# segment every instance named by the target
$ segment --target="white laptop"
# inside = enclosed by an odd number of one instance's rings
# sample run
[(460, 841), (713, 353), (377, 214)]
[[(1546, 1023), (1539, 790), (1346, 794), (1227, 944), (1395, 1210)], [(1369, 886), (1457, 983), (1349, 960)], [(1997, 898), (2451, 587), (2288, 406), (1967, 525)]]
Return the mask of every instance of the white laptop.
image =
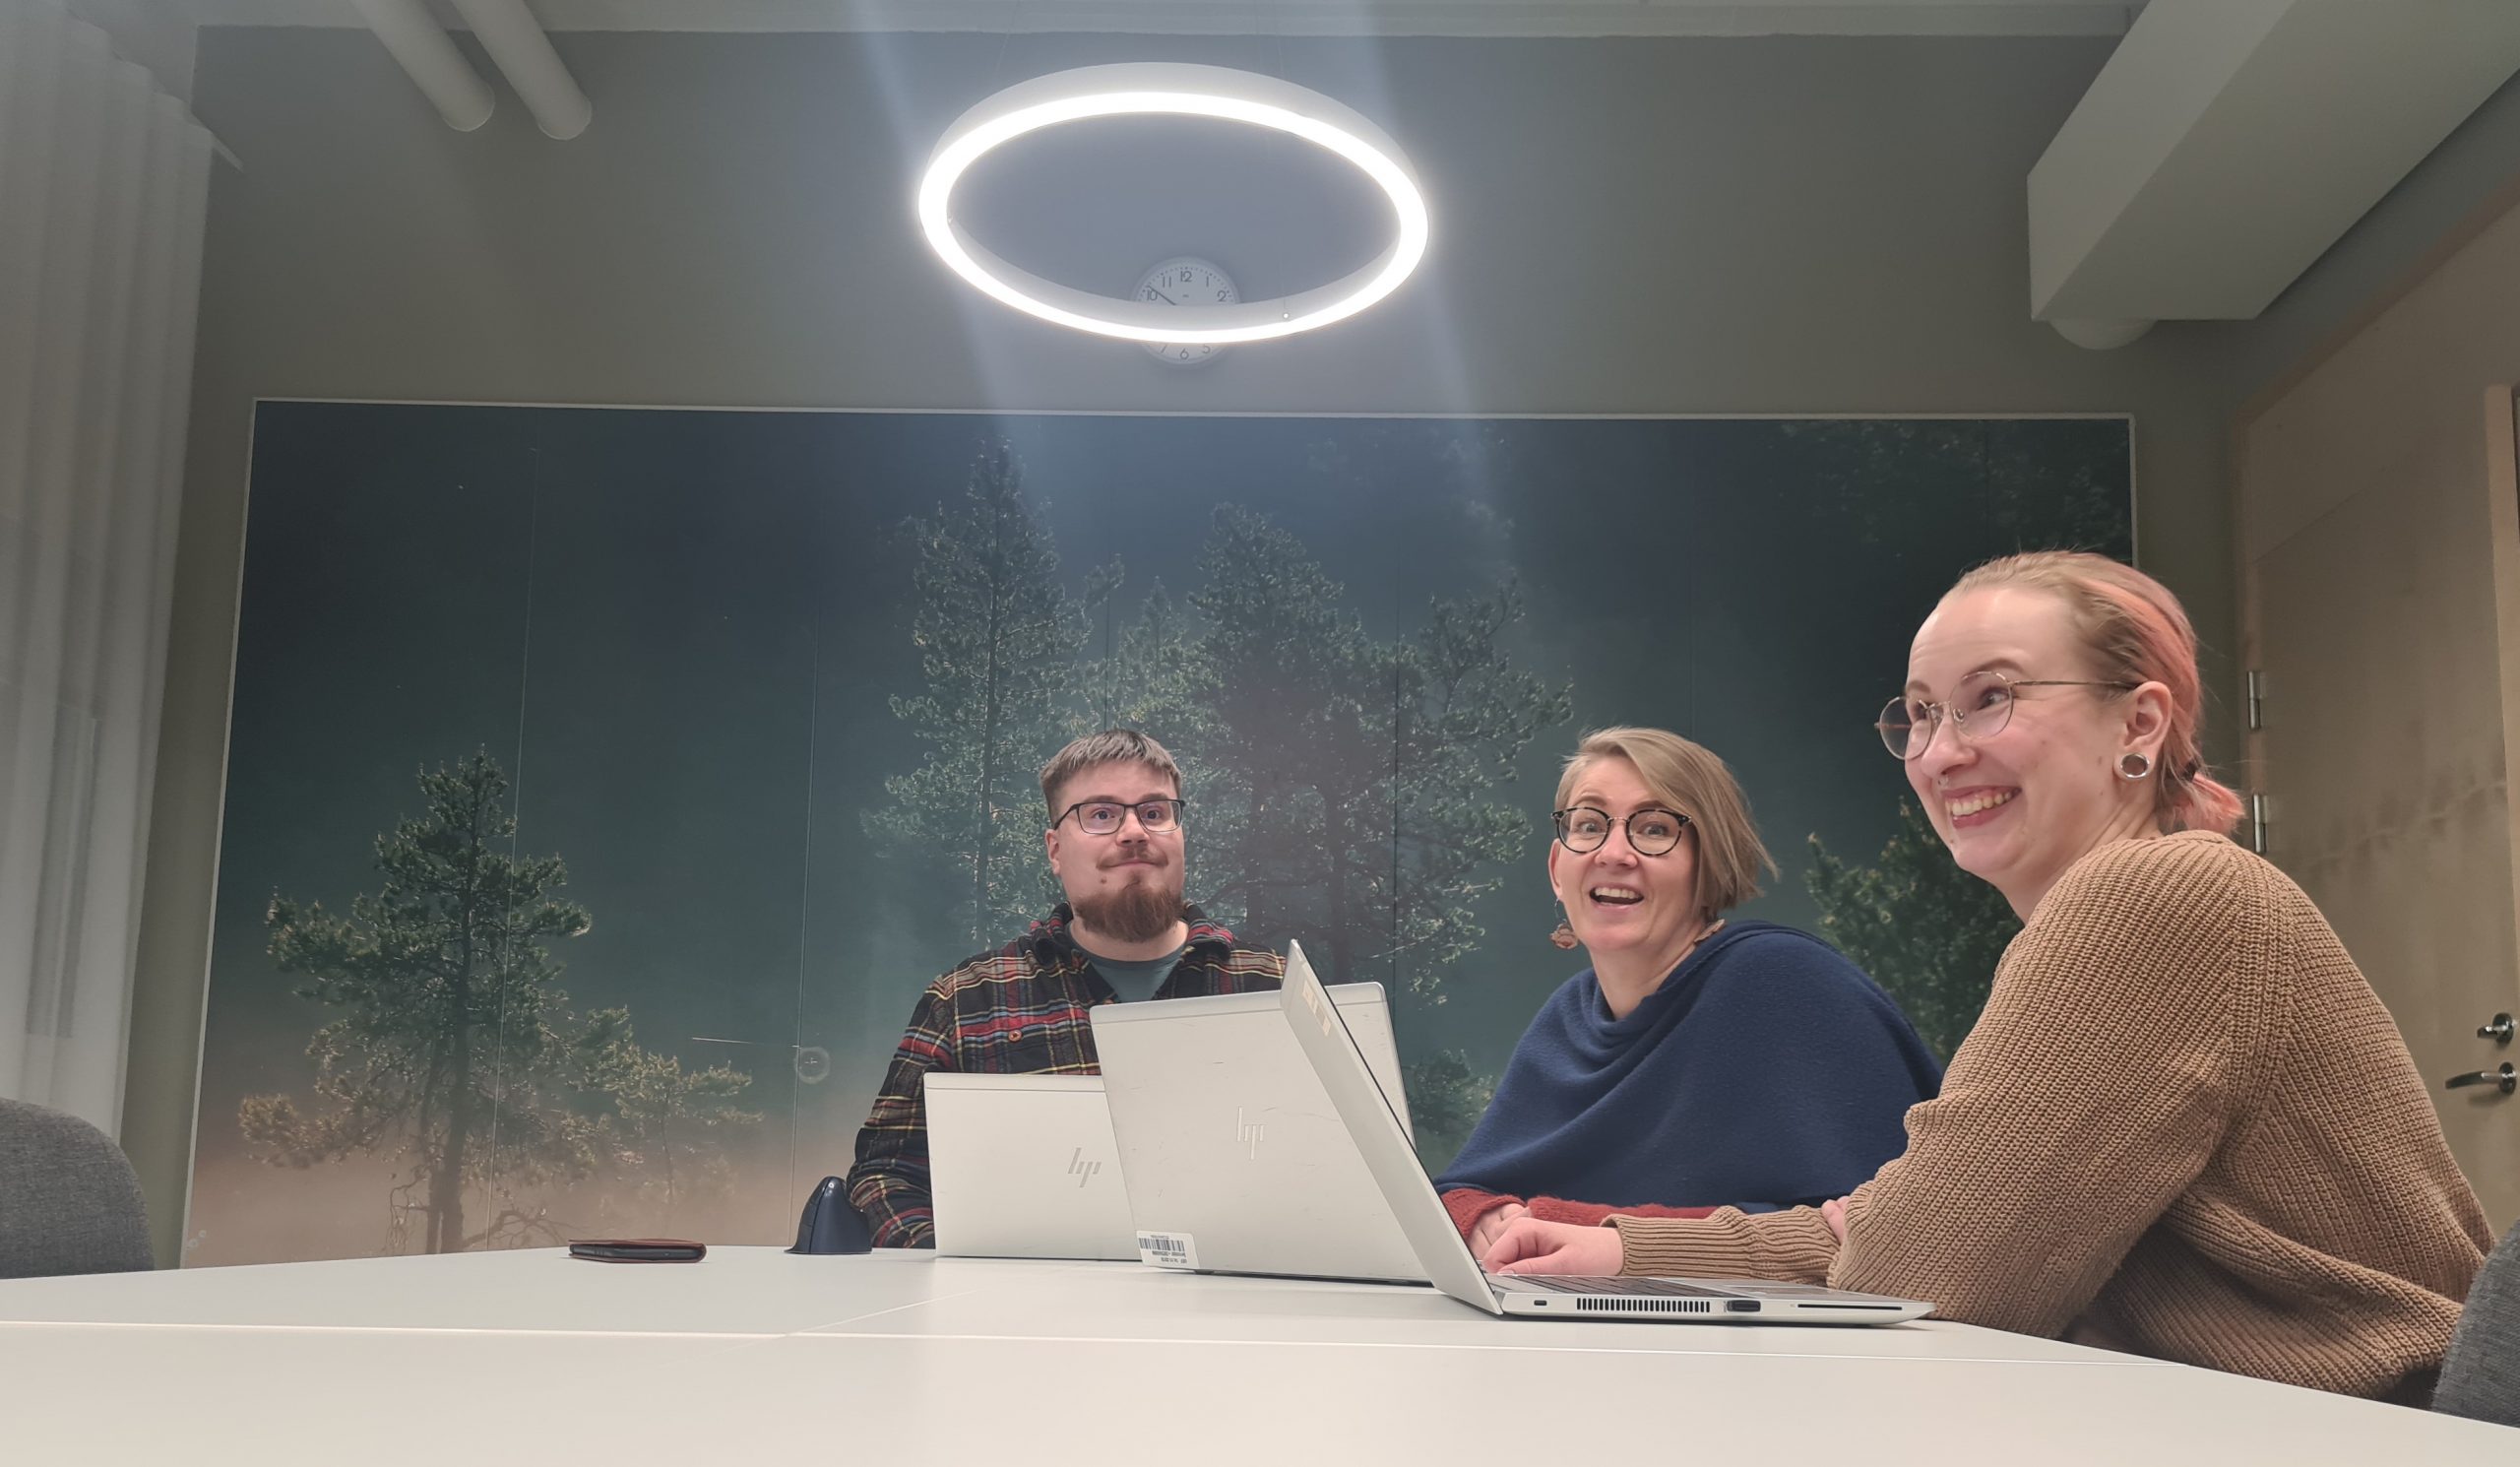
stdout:
[[(1295, 944), (1290, 943), (1280, 1011), (1378, 1186), (1373, 1211), (1406, 1235), (1421, 1267), (1418, 1275), (1452, 1297), (1489, 1313), (1559, 1318), (1618, 1318), (1681, 1322), (1887, 1324), (1917, 1318), (1932, 1310), (1926, 1303), (1805, 1286), (1748, 1280), (1492, 1275), (1483, 1273), (1434, 1190), (1366, 1057)], [(1275, 1197), (1253, 1196), (1245, 1202), (1276, 1226), (1329, 1231), (1365, 1230), (1375, 1219), (1293, 1209)]]
[(1134, 1259), (1139, 1255), (1101, 1079), (1089, 1075), (985, 1075), (932, 1072), (923, 1077), (936, 1250), (942, 1255), (1075, 1259)]
[[(1208, 1272), (1424, 1281), (1410, 1242), (1382, 1204), (1378, 1187), (1280, 1011), (1277, 992), (1095, 1006), (1091, 1020), (1137, 1238), (1135, 1256), (1159, 1265)], [(1385, 994), (1378, 984), (1348, 985), (1324, 990), (1346, 1016), (1357, 1055), (1395, 1105), (1383, 1112), (1405, 1151), (1409, 1144), (1400, 1069)]]

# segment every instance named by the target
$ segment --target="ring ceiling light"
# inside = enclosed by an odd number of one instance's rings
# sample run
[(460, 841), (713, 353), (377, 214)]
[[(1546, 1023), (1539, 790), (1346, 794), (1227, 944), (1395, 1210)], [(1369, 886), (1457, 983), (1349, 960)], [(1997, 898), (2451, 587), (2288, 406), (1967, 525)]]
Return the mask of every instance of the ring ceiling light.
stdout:
[[(1130, 63), (1071, 69), (1020, 83), (988, 97), (962, 115), (939, 140), (920, 181), (916, 210), (928, 242), (950, 268), (982, 292), (1037, 317), (1089, 333), (1146, 343), (1228, 344), (1279, 338), (1331, 324), (1362, 311), (1397, 288), (1422, 260), (1430, 236), (1426, 205), (1406, 159), (1388, 137), (1358, 113), (1323, 95), (1282, 80), (1239, 70), (1191, 64)], [(1009, 141), (1048, 127), (1091, 118), (1180, 114), (1231, 121), (1284, 132), (1316, 144), (1354, 164), (1388, 195), (1398, 223), (1393, 243), (1363, 268), (1327, 286), (1277, 298), (1211, 307), (1176, 307), (1079, 290), (1027, 273), (980, 246), (952, 217), (955, 185), (977, 159)]]

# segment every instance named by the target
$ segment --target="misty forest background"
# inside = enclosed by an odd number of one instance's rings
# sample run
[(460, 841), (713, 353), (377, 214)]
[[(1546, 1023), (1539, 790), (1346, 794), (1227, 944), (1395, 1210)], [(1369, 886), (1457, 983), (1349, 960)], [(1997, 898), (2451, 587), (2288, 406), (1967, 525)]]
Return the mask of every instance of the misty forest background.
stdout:
[(1583, 729), (1623, 721), (1673, 727), (1733, 764), (1784, 872), (1748, 913), (1819, 930), (1868, 967), (1944, 1053), (1967, 1031), (2013, 922), (1990, 891), (1950, 866), (1867, 723), (1903, 677), (1906, 637), (1953, 575), (1992, 553), (2054, 544), (2129, 552), (2130, 425), (2123, 419), (1487, 419), (685, 412), (278, 403), (259, 408), (188, 1259), (228, 1262), (533, 1244), (605, 1232), (784, 1243), (810, 1183), (839, 1171), (918, 989), (952, 962), (1014, 933), (1057, 899), (1040, 855), (1040, 763), (1075, 733), (1120, 723), (1151, 731), (1185, 762), (1190, 898), (1252, 940), (1302, 939), (1327, 978), (1391, 987), (1422, 1150), (1433, 1169), (1460, 1143), (1529, 1015), (1577, 965), (1544, 940), (1554, 918), (1542, 867), (1556, 766)]

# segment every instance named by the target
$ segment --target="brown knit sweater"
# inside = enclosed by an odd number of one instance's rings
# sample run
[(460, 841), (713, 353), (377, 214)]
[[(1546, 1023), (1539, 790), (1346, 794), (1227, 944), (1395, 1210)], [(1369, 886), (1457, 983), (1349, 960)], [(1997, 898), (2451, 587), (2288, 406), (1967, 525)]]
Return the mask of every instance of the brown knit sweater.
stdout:
[(1702, 1220), (1618, 1219), (1625, 1272), (1796, 1280), (1931, 1301), (1941, 1316), (2357, 1395), (2423, 1398), (2491, 1237), (2394, 1023), (2309, 899), (2275, 867), (2219, 836), (2194, 832), (2109, 845), (2072, 864), (2004, 954), (1985, 1011), (1953, 1058), (1940, 1096), (1908, 1112), (1908, 1149), (1849, 1197), (1843, 1246), (1814, 1208), (1752, 1216), (1728, 1208)]

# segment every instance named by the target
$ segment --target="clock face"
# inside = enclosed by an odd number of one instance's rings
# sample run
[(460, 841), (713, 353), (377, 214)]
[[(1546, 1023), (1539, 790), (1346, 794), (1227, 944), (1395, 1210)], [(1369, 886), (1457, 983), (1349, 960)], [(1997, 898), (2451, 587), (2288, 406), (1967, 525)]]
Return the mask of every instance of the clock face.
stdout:
[[(1137, 299), (1157, 304), (1187, 307), (1214, 307), (1239, 303), (1239, 291), (1228, 276), (1214, 263), (1194, 257), (1177, 257), (1161, 262), (1145, 273), (1134, 292)], [(1160, 359), (1176, 366), (1195, 366), (1213, 359), (1222, 349), (1216, 344), (1175, 344), (1148, 343), (1145, 350)]]

